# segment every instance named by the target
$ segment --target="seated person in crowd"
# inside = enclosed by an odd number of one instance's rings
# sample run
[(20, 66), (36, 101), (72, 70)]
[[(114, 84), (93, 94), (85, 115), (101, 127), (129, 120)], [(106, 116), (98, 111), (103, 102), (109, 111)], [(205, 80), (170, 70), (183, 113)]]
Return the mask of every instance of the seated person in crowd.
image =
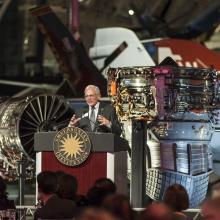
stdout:
[[(86, 206), (87, 204), (87, 198), (83, 195), (79, 195), (77, 194), (78, 182), (76, 178), (72, 175), (59, 172), (61, 175), (59, 176), (58, 181), (57, 194), (60, 198), (67, 199), (71, 200), (75, 202), (77, 207), (82, 206)], [(57, 174), (58, 172), (56, 172), (56, 176)]]
[(219, 220), (220, 218), (220, 197), (214, 197), (216, 198), (206, 200), (203, 204), (201, 210), (202, 219), (205, 220)]
[(115, 193), (116, 191), (116, 186), (114, 182), (110, 179), (106, 178), (100, 178), (96, 180), (91, 188), (88, 190), (87, 195), (88, 204), (92, 206), (101, 206), (102, 203), (105, 198), (110, 195)]
[[(8, 193), (6, 191), (6, 187), (7, 189), (5, 181), (0, 175), (0, 218), (4, 216), (4, 217), (8, 218), (11, 217), (11, 219), (15, 219), (16, 208), (13, 200), (9, 200), (8, 197)], [(7, 212), (7, 210), (10, 210), (10, 212)], [(11, 216), (12, 215), (14, 215), (14, 217)], [(11, 215), (9, 216), (7, 216), (7, 215)]]
[(165, 204), (164, 203), (156, 202), (157, 203), (153, 203), (146, 207), (146, 208), (141, 214), (139, 220), (173, 220), (173, 214), (169, 207)]
[(108, 211), (114, 216), (118, 219), (129, 220), (133, 220), (135, 215), (134, 214), (133, 210), (128, 197), (126, 195), (122, 194), (115, 193), (115, 194), (110, 195), (105, 198), (102, 204), (102, 207), (106, 209)]
[(74, 202), (70, 200), (64, 199), (61, 198), (56, 195), (57, 185), (57, 178), (55, 173), (51, 171), (43, 171), (37, 175), (38, 193), (38, 200), (42, 201), (43, 205), (42, 207), (37, 209), (34, 215), (34, 220), (41, 219), (64, 219), (73, 218), (75, 214), (76, 208), (76, 206)]
[(181, 211), (185, 210), (189, 208), (189, 199), (188, 194), (186, 190), (182, 185), (178, 184), (173, 184), (167, 188), (164, 194), (163, 200), (166, 205), (173, 211), (174, 217), (175, 220), (189, 220), (190, 218)]
[(114, 192), (115, 194), (117, 190), (116, 187), (115, 183), (110, 179), (105, 177), (101, 178), (99, 178), (94, 182), (93, 186), (104, 190), (108, 192), (113, 194)]
[(214, 182), (211, 187), (211, 198), (218, 198), (216, 197), (220, 198), (220, 180), (219, 180), (215, 182)]
[(77, 179), (73, 176), (69, 174), (62, 175), (59, 179), (57, 191), (57, 193), (60, 198), (67, 199), (75, 201), (77, 197), (77, 192), (78, 184)]
[(79, 212), (75, 219), (76, 220), (121, 220), (123, 219), (119, 219), (115, 217), (109, 212), (103, 209), (95, 207), (87, 207), (84, 209), (82, 209), (80, 213)]
[(86, 102), (88, 105), (85, 109), (81, 109), (78, 113), (74, 114), (70, 121), (69, 126), (70, 127), (76, 126), (88, 132), (96, 132), (112, 133), (120, 135), (121, 133), (121, 129), (114, 107), (111, 105), (105, 105), (101, 102), (100, 101), (101, 96), (100, 91), (98, 87), (93, 85), (88, 85), (85, 89), (84, 94), (85, 92), (85, 98)]

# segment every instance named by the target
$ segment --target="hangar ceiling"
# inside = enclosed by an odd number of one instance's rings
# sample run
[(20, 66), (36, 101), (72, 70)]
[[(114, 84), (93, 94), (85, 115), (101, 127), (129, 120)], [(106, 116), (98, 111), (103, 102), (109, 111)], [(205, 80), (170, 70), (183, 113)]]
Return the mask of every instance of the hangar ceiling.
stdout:
[[(115, 0), (110, 1), (106, 0), (81, 0), (80, 5), (80, 31), (82, 36), (86, 43), (87, 47), (91, 46), (92, 36), (96, 28), (101, 27), (120, 26), (129, 28), (136, 31), (139, 37), (143, 39), (155, 37), (172, 37), (179, 33), (183, 35), (182, 38), (186, 37), (190, 28), (197, 25), (200, 27), (195, 27), (196, 30), (201, 29), (202, 33), (196, 36), (192, 36), (193, 39), (202, 42), (209, 40), (209, 39), (218, 25), (220, 15), (219, 14), (220, 2), (217, 0), (205, 0), (201, 1), (197, 0), (188, 1), (182, 0), (138, 0), (134, 1), (124, 0), (119, 1)], [(135, 14), (129, 15), (129, 10), (133, 10)], [(203, 27), (207, 29), (203, 33)], [(216, 15), (216, 19), (212, 18)]]
[[(192, 36), (192, 38), (202, 42), (208, 40), (218, 25), (220, 18), (219, 12), (220, 10), (220, 2), (217, 0), (193, 0), (189, 1), (181, 0), (119, 0), (78, 0), (79, 4), (79, 28), (81, 36), (87, 49), (91, 46), (96, 28), (117, 26), (130, 28), (136, 32), (140, 38), (145, 38), (174, 36), (178, 33), (182, 33), (184, 39), (184, 33), (188, 34), (187, 30), (198, 24), (199, 27), (195, 27), (205, 31), (200, 35), (196, 36)], [(37, 2), (44, 2), (51, 6), (56, 13), (63, 21), (67, 25), (69, 21), (69, 11), (72, 0), (50, 0), (44, 1), (22, 0), (20, 4), (20, 9), (25, 11), (26, 19), (30, 16), (28, 13), (28, 9), (35, 6)], [(133, 10), (134, 14), (130, 15), (128, 10)]]
[[(78, 0), (79, 30), (82, 40), (87, 50), (92, 46), (96, 28), (109, 27), (115, 27), (117, 26), (129, 28), (136, 32), (140, 39), (146, 39), (162, 37), (185, 38), (206, 44), (210, 48), (217, 50), (220, 48), (219, 32), (220, 14), (219, 16), (220, 4), (219, 0), (193, 0), (189, 1), (181, 0), (116, 0)], [(44, 3), (48, 4), (67, 27), (69, 26), (70, 10), (73, 0), (21, 0), (17, 1), (9, 0), (0, 0), (0, 29), (1, 33), (0, 40), (0, 47), (1, 51), (0, 58), (0, 80), (5, 79), (26, 81), (37, 82), (61, 83), (62, 75), (59, 70), (59, 65), (47, 45), (42, 43), (43, 41), (39, 37), (37, 31), (36, 24), (29, 12), (29, 9)], [(43, 50), (43, 55), (38, 51)]]

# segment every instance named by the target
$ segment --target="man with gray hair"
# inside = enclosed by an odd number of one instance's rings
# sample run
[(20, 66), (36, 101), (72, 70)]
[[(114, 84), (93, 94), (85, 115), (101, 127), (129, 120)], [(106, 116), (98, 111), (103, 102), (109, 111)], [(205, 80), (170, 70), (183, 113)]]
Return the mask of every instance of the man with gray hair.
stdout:
[(104, 105), (101, 101), (100, 103), (101, 96), (100, 91), (98, 87), (94, 85), (88, 85), (85, 89), (84, 91), (86, 103), (89, 105), (84, 109), (82, 109), (71, 118), (69, 125), (69, 127), (71, 127), (75, 126), (80, 128), (88, 132), (96, 132), (113, 133), (119, 135), (121, 134), (121, 128), (119, 123), (117, 117), (114, 107), (111, 105)]

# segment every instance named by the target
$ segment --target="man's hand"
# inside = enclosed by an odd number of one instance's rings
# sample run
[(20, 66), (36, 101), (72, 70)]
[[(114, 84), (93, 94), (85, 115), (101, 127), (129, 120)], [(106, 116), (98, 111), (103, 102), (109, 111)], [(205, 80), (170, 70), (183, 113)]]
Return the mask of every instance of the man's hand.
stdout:
[(81, 118), (76, 118), (75, 114), (74, 114), (71, 119), (68, 125), (68, 127), (75, 127), (77, 123)]
[(111, 122), (106, 118), (104, 116), (98, 115), (97, 119), (100, 123), (100, 125), (104, 125), (108, 127), (111, 127)]

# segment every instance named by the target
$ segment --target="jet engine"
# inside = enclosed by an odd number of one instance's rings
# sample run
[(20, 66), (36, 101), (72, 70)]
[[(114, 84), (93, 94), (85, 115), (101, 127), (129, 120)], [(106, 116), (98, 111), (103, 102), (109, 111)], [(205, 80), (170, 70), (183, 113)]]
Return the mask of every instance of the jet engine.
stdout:
[(34, 136), (35, 132), (57, 130), (66, 127), (72, 115), (72, 110), (62, 97), (53, 95), (37, 95), (39, 96), (20, 98), (2, 98), (0, 101), (0, 175), (7, 179), (12, 181), (18, 178), (19, 173), (19, 163), (24, 160), (26, 164), (26, 178), (32, 178), (35, 174), (35, 167)]

